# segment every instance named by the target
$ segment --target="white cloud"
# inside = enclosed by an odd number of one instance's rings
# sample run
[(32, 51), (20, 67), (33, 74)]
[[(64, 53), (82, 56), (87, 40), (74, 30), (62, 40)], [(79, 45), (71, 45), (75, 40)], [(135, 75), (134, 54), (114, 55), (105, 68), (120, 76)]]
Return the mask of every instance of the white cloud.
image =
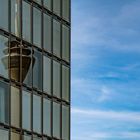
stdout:
[(140, 112), (131, 112), (121, 111), (123, 112), (119, 111), (115, 111), (103, 110), (89, 110), (76, 108), (72, 108), (72, 115), (77, 115), (88, 118), (97, 119), (108, 119), (122, 121), (126, 121), (139, 122), (140, 124)]
[(140, 134), (137, 130), (136, 132), (136, 128), (139, 128), (140, 124), (140, 112), (124, 111), (103, 110), (86, 109), (76, 108), (72, 108), (72, 140), (86, 140), (84, 139), (93, 140), (98, 140), (119, 139), (123, 140), (128, 139), (126, 140), (131, 139), (129, 140), (136, 139), (134, 140), (140, 139)]
[(114, 91), (113, 91), (109, 88), (105, 86), (104, 85), (101, 89), (101, 94), (99, 98), (98, 97), (98, 102), (102, 102), (108, 100), (112, 98), (113, 94)]
[(92, 80), (87, 79), (83, 78), (72, 78), (72, 99), (74, 99), (73, 101), (77, 98), (79, 99), (80, 97), (80, 100), (84, 100), (86, 98), (90, 100), (92, 102), (96, 102), (96, 98), (97, 99), (99, 95), (99, 90), (98, 92), (99, 88), (99, 85), (97, 84)]
[(94, 131), (96, 132), (84, 133), (82, 133), (82, 134), (76, 137), (74, 137), (73, 135), (72, 140), (87, 140), (85, 139), (92, 140), (103, 140), (114, 139), (129, 140), (127, 139), (131, 140), (129, 139), (134, 140), (134, 139), (136, 140), (140, 139), (140, 133), (138, 132), (128, 132), (130, 131), (126, 132), (125, 131), (113, 133), (111, 132), (98, 132)]
[(135, 3), (130, 3), (121, 7), (122, 8), (118, 9), (118, 13), (117, 15), (112, 17), (108, 14), (108, 16), (104, 18), (100, 17), (100, 13), (98, 13), (98, 15), (93, 14), (95, 10), (89, 12), (88, 10), (84, 11), (83, 8), (76, 6), (78, 7), (73, 7), (72, 32), (72, 47), (73, 49), (79, 47), (77, 48), (86, 47), (87, 49), (91, 49), (88, 47), (96, 48), (105, 47), (103, 48), (113, 49), (121, 51), (132, 51), (136, 52), (140, 51), (140, 49), (139, 44), (140, 44), (139, 40), (135, 41), (132, 40), (130, 44), (130, 41), (130, 40), (134, 38), (139, 36), (140, 33), (138, 29), (138, 26), (135, 26), (135, 23), (139, 22), (140, 9), (139, 7), (140, 3), (138, 2), (133, 2)]
[(96, 103), (94, 102), (99, 102), (99, 103), (110, 100), (115, 97), (115, 92), (113, 88), (112, 90), (112, 87), (108, 85), (103, 84), (99, 82), (95, 79), (91, 77), (91, 79), (85, 78), (72, 78), (72, 96), (78, 95), (85, 96), (93, 102)]
[[(96, 63), (101, 63), (97, 60), (103, 57), (100, 53), (100, 50), (103, 51), (105, 47), (108, 50), (123, 51), (136, 52), (140, 51), (140, 46), (139, 40), (134, 41), (130, 39), (139, 36), (140, 33), (134, 25), (136, 23), (133, 21), (137, 21), (140, 14), (139, 8), (140, 4), (138, 0), (138, 4), (131, 4), (124, 6), (120, 9), (118, 9), (118, 13), (114, 16), (110, 18), (109, 13), (106, 18), (100, 17), (100, 13), (97, 15), (93, 14), (94, 10), (92, 11), (85, 11), (85, 7), (83, 9), (79, 3), (79, 7), (74, 7), (72, 11), (73, 11), (72, 20), (72, 53), (73, 69), (78, 71), (80, 73), (84, 72), (84, 70), (88, 69), (88, 65), (92, 65), (96, 67)], [(140, 133), (136, 132), (129, 132), (128, 129), (134, 127), (134, 129), (139, 127), (140, 123), (140, 112), (123, 111), (90, 109), (72, 108), (72, 140), (107, 140), (110, 138), (119, 139), (129, 139), (134, 140), (140, 139)], [(129, 84), (127, 82), (115, 85), (100, 82), (96, 79), (105, 77), (116, 78), (124, 75), (120, 73), (109, 72), (107, 73), (102, 73), (97, 75), (93, 73), (90, 78), (78, 78), (73, 75), (72, 82), (72, 96), (75, 97), (76, 95), (78, 101), (81, 102), (81, 107), (87, 108), (95, 102), (100, 103), (110, 100), (115, 100), (117, 109), (117, 102), (124, 107), (133, 107), (134, 103), (133, 101), (135, 98), (140, 99), (135, 95), (136, 91), (133, 89), (137, 87), (134, 84), (134, 88), (128, 88)], [(113, 66), (112, 71), (115, 69), (122, 71), (130, 70), (134, 69), (139, 66), (134, 64), (120, 67), (109, 65), (109, 68)], [(90, 103), (84, 102), (86, 98), (93, 102)], [(132, 93), (134, 93), (135, 97), (132, 97), (132, 94), (129, 94), (128, 90)], [(126, 104), (122, 102), (120, 101), (126, 101)], [(136, 5), (136, 10), (134, 9)], [(128, 43), (127, 41), (132, 41)], [(103, 64), (106, 66), (108, 64)]]

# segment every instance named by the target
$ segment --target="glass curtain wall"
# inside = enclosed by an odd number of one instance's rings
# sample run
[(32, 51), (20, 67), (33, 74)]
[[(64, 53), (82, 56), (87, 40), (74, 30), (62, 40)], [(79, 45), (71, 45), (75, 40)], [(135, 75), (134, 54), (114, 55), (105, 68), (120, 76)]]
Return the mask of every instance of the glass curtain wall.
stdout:
[(6, 78), (10, 77), (9, 76), (8, 67), (8, 60), (6, 56), (5, 58), (5, 54), (4, 50), (7, 49), (8, 49), (8, 38), (6, 36), (0, 35), (0, 67), (1, 65), (0, 70), (0, 75)]
[(22, 93), (22, 127), (25, 129), (30, 131), (31, 129), (31, 93), (25, 90), (23, 90)]
[(70, 128), (69, 130), (70, 122), (70, 24), (70, 0), (0, 0), (0, 140), (70, 140)]
[(9, 131), (6, 129), (4, 129), (0, 128), (0, 140), (9, 140)]
[(20, 13), (20, 0), (11, 0), (11, 32), (17, 36), (19, 37), (21, 33), (20, 28), (20, 24), (21, 26), (20, 21), (20, 16), (21, 18)]
[(22, 1), (22, 38), (30, 42), (31, 42), (31, 5), (28, 3), (24, 1)]
[(11, 125), (16, 127), (20, 127), (20, 93), (19, 88), (12, 86), (11, 87)]
[(8, 4), (9, 6), (9, 0), (0, 0), (0, 4), (1, 2), (0, 7), (0, 20), (1, 18), (0, 23), (0, 28), (5, 30), (8, 31), (9, 31), (9, 26), (8, 28), (9, 22), (9, 16), (8, 12), (9, 14), (9, 9)]
[(5, 82), (1, 82), (0, 80), (0, 122), (7, 124), (9, 124), (9, 101), (10, 103), (9, 96), (10, 98), (9, 93), (9, 84)]

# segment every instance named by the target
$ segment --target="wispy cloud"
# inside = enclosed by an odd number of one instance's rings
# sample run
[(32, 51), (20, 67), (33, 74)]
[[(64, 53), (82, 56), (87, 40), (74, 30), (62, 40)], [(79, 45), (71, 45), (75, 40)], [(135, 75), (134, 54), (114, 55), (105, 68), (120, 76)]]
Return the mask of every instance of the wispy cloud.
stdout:
[(100, 102), (106, 101), (110, 99), (112, 99), (112, 97), (114, 93), (114, 91), (109, 88), (105, 86), (104, 85), (101, 89), (101, 90), (100, 94), (101, 92), (100, 96), (97, 101)]
[(128, 64), (119, 68), (121, 70), (126, 71), (139, 70), (140, 68), (140, 64), (138, 63), (134, 63), (132, 64)]
[(87, 110), (76, 108), (72, 108), (72, 114), (75, 115), (83, 116), (83, 117), (95, 119), (95, 118), (98, 119), (96, 118), (100, 119), (98, 118), (102, 119), (100, 118), (105, 119), (111, 119), (115, 120), (128, 121), (139, 122), (140, 124), (140, 112), (131, 112), (123, 111), (119, 112), (121, 111), (117, 111), (101, 110)]
[(81, 136), (73, 137), (73, 140), (86, 140), (84, 139), (93, 140), (112, 140), (110, 139), (117, 140), (135, 140), (133, 139), (137, 140), (140, 139), (140, 133), (138, 132), (120, 132), (116, 133), (102, 132), (89, 132), (91, 133), (81, 134)]
[(139, 64), (140, 42), (139, 38), (140, 34), (140, 21), (139, 17), (140, 9), (140, 0), (117, 0), (116, 4), (113, 0), (106, 1), (102, 0), (87, 0), (89, 1), (73, 0), (72, 19), (72, 115), (72, 140), (140, 140), (140, 106), (139, 101), (140, 97), (139, 78), (140, 67)]
[[(109, 103), (107, 104), (111, 103), (112, 105), (112, 106), (109, 107), (113, 107), (113, 104), (118, 104), (122, 106), (119, 107), (129, 107), (131, 103), (134, 107), (134, 102), (136, 106), (139, 106), (138, 101), (139, 103), (139, 94), (140, 90), (139, 85), (136, 81), (128, 83), (120, 81), (120, 83), (117, 82), (119, 81), (114, 82), (114, 80), (109, 82), (109, 80), (107, 81), (108, 78), (118, 78), (122, 77), (121, 75), (109, 74), (105, 74), (97, 75), (96, 73), (94, 77), (94, 75), (89, 77), (78, 77), (78, 74), (77, 77), (72, 77), (71, 86), (72, 84), (72, 95), (73, 101), (78, 102), (77, 100), (77, 98), (78, 100), (80, 95), (80, 100), (89, 101), (89, 103), (95, 103), (99, 103), (98, 105), (104, 102)], [(91, 108), (92, 107), (94, 106), (91, 104)], [(133, 93), (133, 97), (132, 99), (132, 95)], [(127, 87), (130, 86), (129, 88)], [(127, 99), (127, 103), (126, 101)], [(102, 106), (104, 106), (103, 104)]]
[(72, 81), (72, 92), (75, 93), (73, 96), (76, 94), (79, 95), (89, 97), (87, 98), (91, 99), (92, 102), (101, 102), (106, 101), (112, 99), (112, 98), (115, 93), (115, 92), (112, 88), (101, 83), (100, 83), (94, 79), (92, 78), (93, 79), (83, 78), (73, 78)]
[[(73, 9), (74, 16), (73, 20), (72, 37), (72, 47), (80, 47), (82, 44), (83, 48), (85, 45), (94, 48), (98, 48), (102, 47), (107, 48), (124, 51), (140, 51), (139, 44), (139, 40), (131, 41), (139, 35), (138, 26), (137, 26), (136, 30), (133, 25), (132, 25), (134, 23), (140, 23), (140, 20), (138, 20), (140, 9), (139, 10), (140, 3), (137, 1), (133, 2), (118, 8), (118, 14), (112, 17), (111, 14), (104, 17), (99, 15), (102, 13), (98, 13), (98, 15), (94, 14), (95, 12), (96, 14), (96, 9), (91, 12), (84, 8), (84, 9), (80, 7), (80, 6)], [(131, 24), (130, 23), (128, 27), (129, 22), (133, 23)], [(125, 39), (127, 41), (124, 41), (124, 37)], [(86, 21), (85, 19), (86, 16)]]
[[(73, 135), (72, 140), (86, 140), (84, 139), (93, 140), (123, 140), (131, 140), (135, 139), (136, 140), (140, 138), (139, 128), (140, 122), (140, 112), (124, 111), (104, 110), (97, 110), (91, 109), (93, 110), (88, 109), (76, 108), (72, 108), (72, 132)], [(73, 123), (74, 124), (76, 125), (73, 126)], [(82, 133), (79, 132), (82, 131)]]

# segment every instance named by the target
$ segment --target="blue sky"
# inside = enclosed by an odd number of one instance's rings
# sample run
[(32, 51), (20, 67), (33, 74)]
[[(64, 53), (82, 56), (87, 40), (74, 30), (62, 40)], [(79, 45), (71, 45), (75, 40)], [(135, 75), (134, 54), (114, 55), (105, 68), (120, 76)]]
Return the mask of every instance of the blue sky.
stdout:
[(72, 0), (72, 92), (72, 134), (71, 139), (74, 140), (140, 140), (140, 0)]

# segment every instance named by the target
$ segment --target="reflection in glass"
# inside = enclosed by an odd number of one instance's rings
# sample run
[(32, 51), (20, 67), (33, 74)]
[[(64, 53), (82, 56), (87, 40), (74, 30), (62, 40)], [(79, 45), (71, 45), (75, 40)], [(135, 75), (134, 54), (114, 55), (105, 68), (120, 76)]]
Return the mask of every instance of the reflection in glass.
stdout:
[(38, 89), (41, 90), (42, 90), (42, 53), (35, 49), (34, 48), (34, 52), (35, 62), (33, 68), (33, 86)]
[(51, 1), (53, 0), (43, 0), (44, 4), (44, 8), (45, 7), (50, 10), (51, 8)]
[(53, 102), (53, 137), (60, 138), (60, 104), (59, 104), (55, 102)]
[(60, 63), (59, 63), (55, 61), (53, 61), (53, 95), (59, 98), (60, 98)]
[(60, 23), (58, 21), (54, 20), (53, 21), (53, 54), (59, 57), (60, 57)]
[(20, 13), (20, 0), (12, 0), (11, 3), (11, 32), (17, 36), (20, 36), (20, 16), (21, 18)]
[(51, 101), (45, 98), (43, 100), (43, 133), (49, 136), (51, 135)]
[(31, 40), (31, 8), (30, 4), (26, 3), (28, 2), (22, 1), (22, 17), (23, 15), (22, 20), (22, 35), (23, 39), (24, 39), (30, 42)]
[(4, 30), (8, 31), (8, 23), (9, 25), (8, 20), (8, 12), (9, 6), (8, 8), (9, 4), (9, 2), (8, 4), (9, 0), (0, 0), (0, 4), (1, 2), (0, 7), (0, 28), (4, 29)]
[(70, 15), (70, 10), (69, 8), (70, 4), (69, 6), (70, 2), (69, 0), (62, 0), (62, 14), (63, 18), (67, 20), (68, 21), (69, 21)]
[[(26, 75), (24, 80), (23, 78), (23, 81), (26, 85), (31, 86), (32, 86), (32, 65), (34, 65), (35, 59), (36, 58), (32, 57), (32, 49), (33, 48), (26, 46), (26, 50), (28, 50), (28, 62), (29, 60), (28, 65), (29, 65), (28, 68), (27, 74)], [(27, 60), (26, 58), (26, 61), (23, 61), (24, 63), (22, 63), (22, 67), (25, 67), (25, 63), (27, 65)], [(27, 58), (27, 56), (25, 57)]]
[(69, 38), (70, 40), (69, 32), (69, 28), (64, 25), (62, 27), (62, 39), (63, 37), (62, 42), (62, 58), (67, 61), (69, 62), (70, 56), (70, 45), (69, 47), (70, 43)]
[(51, 52), (51, 17), (46, 14), (44, 14), (44, 37), (43, 35), (44, 39), (44, 45), (43, 45), (45, 50), (49, 52)]
[(0, 122), (7, 123), (9, 123), (9, 84), (2, 82), (0, 82)]
[(63, 106), (62, 107), (62, 139), (67, 140), (69, 140), (69, 107)]
[(16, 41), (18, 40), (13, 39), (12, 41), (11, 39), (10, 45), (9, 49), (10, 47), (10, 55), (9, 52), (7, 50), (6, 54), (8, 55), (9, 54), (10, 56), (10, 67), (8, 67), (8, 70), (10, 70), (10, 78), (16, 81), (20, 82), (20, 70), (21, 72), (20, 67), (20, 63), (21, 65), (20, 60), (20, 42)]
[[(11, 78), (12, 79), (19, 82), (21, 80), (22, 82), (25, 78), (27, 74), (31, 64), (31, 51), (25, 44), (23, 45), (19, 42), (15, 40), (11, 40), (10, 45), (10, 54), (9, 53), (8, 49), (6, 47), (4, 50), (5, 55), (2, 60), (5, 67), (5, 69), (6, 69), (10, 70)], [(10, 55), (10, 63), (10, 67), (6, 67), (6, 66), (8, 59), (8, 55)], [(20, 80), (20, 73), (22, 70), (22, 76)], [(20, 63), (21, 59), (20, 59), (21, 57), (19, 56), (22, 56), (22, 62), (23, 63)], [(20, 68), (21, 64), (22, 64), (22, 67), (20, 71)], [(21, 51), (21, 47), (22, 49), (22, 54), (20, 53)], [(34, 61), (34, 56), (33, 59)]]
[(32, 0), (41, 5), (42, 1), (41, 3), (42, 0)]
[(48, 138), (44, 137), (43, 140), (50, 140)]
[(42, 138), (41, 137), (33, 136), (33, 140), (42, 140)]
[(33, 131), (40, 133), (41, 133), (41, 97), (34, 94), (33, 97)]
[(31, 136), (27, 135), (23, 135), (23, 140), (31, 140)]
[(53, 12), (57, 14), (58, 15), (60, 15), (60, 0), (53, 0)]
[(16, 132), (11, 132), (11, 140), (20, 140), (20, 134)]
[(33, 10), (33, 42), (36, 46), (41, 47), (41, 11), (34, 7)]
[(5, 129), (0, 129), (0, 140), (9, 140), (9, 131)]
[(11, 86), (11, 125), (16, 126), (14, 127), (19, 127), (20, 125), (20, 92), (18, 88)]
[(62, 99), (67, 100), (65, 101), (69, 101), (69, 89), (70, 91), (69, 84), (69, 68), (63, 65), (62, 68)]
[(31, 128), (31, 93), (28, 92), (24, 90), (22, 92), (22, 127), (27, 130), (30, 130)]
[(3, 77), (8, 78), (8, 59), (5, 59), (5, 55), (6, 55), (4, 50), (7, 49), (8, 49), (8, 38), (1, 35), (0, 36), (0, 75), (5, 76)]
[(43, 75), (44, 73), (43, 78), (43, 90), (49, 94), (51, 94), (51, 59), (47, 58), (49, 57), (43, 56), (43, 60), (44, 58), (43, 63), (44, 63), (43, 66)]

